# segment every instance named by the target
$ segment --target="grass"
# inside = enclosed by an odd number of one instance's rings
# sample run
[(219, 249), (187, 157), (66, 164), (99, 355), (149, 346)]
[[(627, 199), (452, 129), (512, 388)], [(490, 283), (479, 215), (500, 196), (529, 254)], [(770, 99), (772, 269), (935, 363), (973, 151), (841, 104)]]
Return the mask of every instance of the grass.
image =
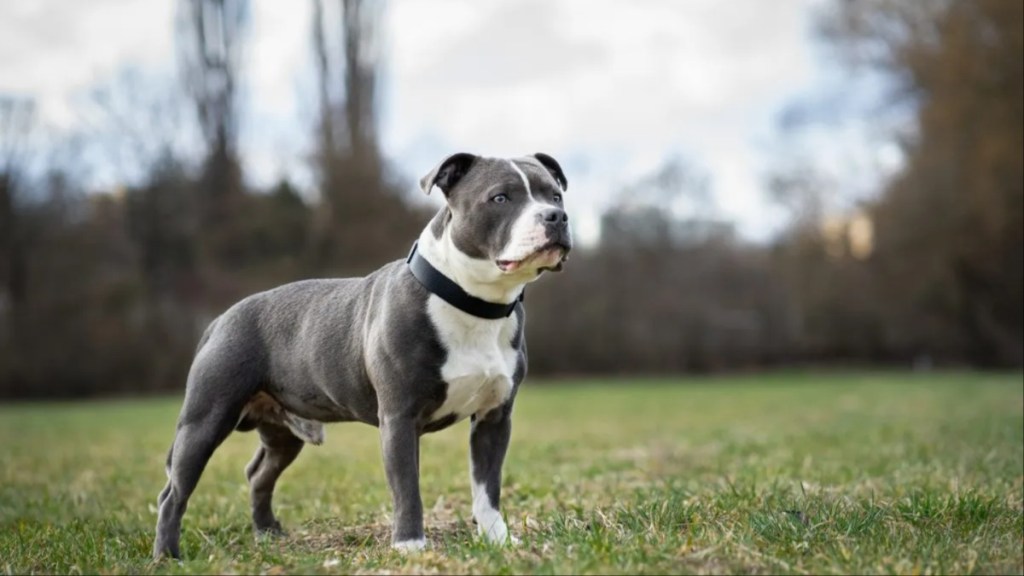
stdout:
[(506, 464), (503, 510), (522, 547), (499, 549), (477, 541), (471, 520), (465, 422), (424, 439), (421, 482), (431, 550), (405, 557), (388, 549), (390, 503), (375, 429), (361, 424), (330, 425), (323, 447), (307, 447), (279, 484), (275, 510), (291, 533), (286, 539), (255, 540), (249, 526), (247, 488), (242, 470), (258, 442), (254, 434), (233, 434), (212, 459), (185, 516), (182, 546), (185, 562), (150, 562), (156, 496), (164, 482), (163, 461), (172, 433), (180, 399), (0, 406), (0, 572), (91, 573), (427, 573), (1023, 573), (1024, 561), (1024, 395), (1021, 374), (871, 374), (788, 373), (730, 378), (580, 382), (573, 386), (542, 386), (528, 381), (517, 403), (512, 444)]

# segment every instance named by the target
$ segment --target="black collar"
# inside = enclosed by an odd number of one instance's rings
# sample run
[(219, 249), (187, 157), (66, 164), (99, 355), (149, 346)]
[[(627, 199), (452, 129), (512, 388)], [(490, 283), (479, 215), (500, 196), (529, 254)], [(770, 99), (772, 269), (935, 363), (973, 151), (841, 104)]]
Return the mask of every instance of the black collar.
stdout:
[(470, 315), (486, 319), (498, 319), (510, 316), (518, 303), (523, 301), (525, 289), (513, 303), (506, 304), (489, 302), (473, 296), (465, 292), (459, 285), (439, 271), (417, 252), (418, 242), (415, 241), (407, 259), (409, 270), (422, 286), (451, 305)]

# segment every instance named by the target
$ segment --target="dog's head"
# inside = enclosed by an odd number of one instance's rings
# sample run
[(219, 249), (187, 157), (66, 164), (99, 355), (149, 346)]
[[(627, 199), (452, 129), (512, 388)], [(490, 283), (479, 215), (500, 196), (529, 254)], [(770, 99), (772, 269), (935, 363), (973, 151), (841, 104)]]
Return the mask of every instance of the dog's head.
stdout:
[(474, 268), (484, 273), (491, 271), (495, 281), (510, 281), (529, 282), (547, 270), (560, 271), (572, 246), (570, 226), (564, 203), (567, 180), (557, 161), (543, 153), (512, 159), (487, 158), (460, 152), (446, 158), (420, 180), (420, 186), (427, 195), (436, 186), (445, 196), (447, 207), (432, 223), (431, 230), (436, 239), (447, 238), (457, 251), (474, 262)]

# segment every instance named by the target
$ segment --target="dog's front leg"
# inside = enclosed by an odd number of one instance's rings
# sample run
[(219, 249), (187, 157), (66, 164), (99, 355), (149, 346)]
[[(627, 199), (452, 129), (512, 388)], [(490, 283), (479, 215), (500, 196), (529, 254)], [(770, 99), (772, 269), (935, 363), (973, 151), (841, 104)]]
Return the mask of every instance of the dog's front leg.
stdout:
[(419, 486), (419, 437), (414, 421), (406, 417), (383, 417), (380, 426), (383, 457), (387, 479), (391, 490), (393, 503), (393, 520), (392, 543), (394, 548), (405, 551), (423, 549), (426, 544), (423, 527), (423, 510)]
[(470, 441), (470, 460), (472, 493), (473, 497), (472, 512), (477, 525), (477, 532), (492, 542), (502, 544), (518, 542), (509, 534), (507, 526), (499, 510), (503, 462), (508, 448), (511, 431), (511, 404), (493, 410), (481, 418), (473, 417)]

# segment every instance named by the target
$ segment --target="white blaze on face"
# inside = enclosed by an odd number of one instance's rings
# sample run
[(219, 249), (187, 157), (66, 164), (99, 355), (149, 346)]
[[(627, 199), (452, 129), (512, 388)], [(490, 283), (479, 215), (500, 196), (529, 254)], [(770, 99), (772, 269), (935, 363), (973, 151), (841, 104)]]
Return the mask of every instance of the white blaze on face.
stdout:
[(508, 160), (509, 164), (521, 179), (526, 190), (528, 198), (528, 203), (512, 226), (508, 244), (499, 256), (498, 261), (519, 262), (527, 258), (547, 242), (546, 231), (539, 214), (550, 205), (546, 203), (538, 202), (533, 196), (527, 176), (512, 160)]

